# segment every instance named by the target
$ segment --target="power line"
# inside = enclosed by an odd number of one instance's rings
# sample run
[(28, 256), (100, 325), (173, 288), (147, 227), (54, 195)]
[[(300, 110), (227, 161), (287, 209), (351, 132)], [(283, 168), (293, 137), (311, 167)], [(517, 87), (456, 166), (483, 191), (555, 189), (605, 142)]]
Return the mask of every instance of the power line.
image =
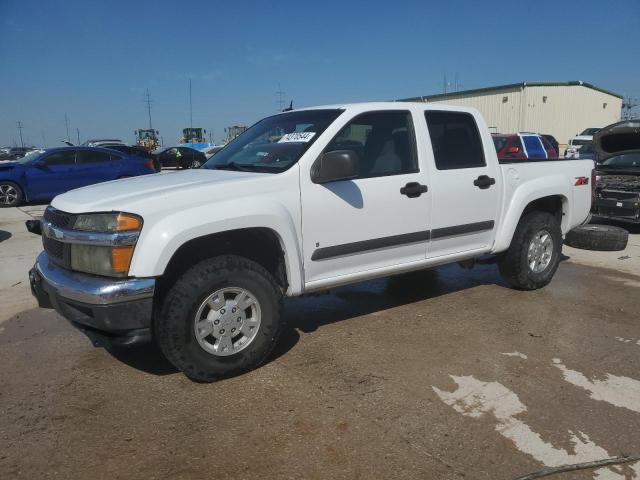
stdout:
[(21, 147), (24, 148), (24, 145), (22, 133), (23, 125), (21, 121), (17, 121), (17, 127), (19, 131)]

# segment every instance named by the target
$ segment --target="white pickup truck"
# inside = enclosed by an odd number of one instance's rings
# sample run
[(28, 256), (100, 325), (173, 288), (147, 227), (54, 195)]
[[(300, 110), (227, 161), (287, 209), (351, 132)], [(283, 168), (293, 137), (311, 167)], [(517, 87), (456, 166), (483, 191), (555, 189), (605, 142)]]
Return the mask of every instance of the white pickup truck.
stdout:
[(210, 159), (201, 169), (120, 180), (78, 189), (56, 197), (32, 231), (42, 230), (44, 249), (30, 273), (31, 287), (41, 307), (54, 308), (97, 343), (125, 345), (153, 339), (169, 360), (193, 380), (210, 381), (254, 368), (266, 359), (283, 329), (280, 312), (282, 299), (359, 281), (481, 257), (495, 259), (504, 278), (513, 287), (526, 290), (543, 287), (550, 282), (558, 266), (564, 234), (587, 219), (590, 211), (593, 162), (557, 160), (498, 162), (492, 138), (482, 117), (475, 109), (391, 102), (340, 105), (296, 110), (264, 118)]

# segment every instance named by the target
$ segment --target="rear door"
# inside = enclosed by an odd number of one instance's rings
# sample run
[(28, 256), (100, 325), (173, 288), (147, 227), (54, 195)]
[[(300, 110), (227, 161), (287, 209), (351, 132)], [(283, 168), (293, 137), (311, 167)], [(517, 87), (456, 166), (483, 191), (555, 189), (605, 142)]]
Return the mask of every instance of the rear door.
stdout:
[(77, 187), (76, 167), (75, 159), (76, 155), (76, 149), (67, 149), (52, 152), (44, 156), (37, 166), (31, 166), (26, 172), (29, 195), (30, 199), (50, 199), (59, 194)]
[(427, 110), (425, 116), (432, 150), (427, 152), (432, 159), (435, 166), (431, 173), (431, 186), (433, 193), (433, 205), (431, 211), (431, 241), (428, 257), (437, 257), (475, 250), (490, 249), (493, 242), (495, 223), (498, 217), (500, 197), (499, 168), (495, 155), (495, 149), (489, 135), (483, 143), (476, 120), (472, 114), (464, 112)]
[(79, 150), (77, 154), (77, 187), (85, 186), (110, 180), (117, 179), (118, 171), (111, 159), (111, 155), (108, 151), (90, 150)]

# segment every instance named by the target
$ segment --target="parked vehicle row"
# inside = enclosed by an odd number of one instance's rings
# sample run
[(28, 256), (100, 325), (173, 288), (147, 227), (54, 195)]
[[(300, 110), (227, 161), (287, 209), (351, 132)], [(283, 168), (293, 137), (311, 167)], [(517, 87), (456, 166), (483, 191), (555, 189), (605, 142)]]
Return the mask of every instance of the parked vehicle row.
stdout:
[(152, 159), (134, 154), (129, 154), (110, 149), (86, 147), (63, 147), (37, 151), (14, 162), (5, 162), (0, 165), (0, 207), (15, 207), (27, 201), (51, 200), (55, 196), (73, 189), (111, 180), (148, 174), (156, 172)]
[(281, 299), (368, 279), (482, 257), (493, 257), (506, 281), (517, 289), (532, 290), (548, 285), (559, 265), (563, 234), (588, 219), (592, 196), (591, 161), (520, 161), (501, 166), (485, 120), (476, 109), (429, 104), (388, 102), (321, 107), (280, 113), (258, 122), (212, 157), (202, 168), (88, 187), (57, 196), (33, 231), (42, 230), (44, 249), (30, 273), (31, 288), (41, 307), (54, 308), (98, 343), (129, 345), (155, 339), (166, 357), (189, 377), (199, 381), (209, 381), (255, 368), (267, 358), (282, 332)]
[(575, 159), (579, 158), (578, 152), (583, 145), (591, 143), (593, 139), (593, 135), (601, 129), (598, 128), (587, 128), (577, 135), (571, 139), (569, 139), (566, 151), (564, 156), (569, 159), (573, 158)]
[(517, 133), (513, 134), (492, 134), (493, 141), (499, 160), (506, 161), (528, 159), (545, 159), (558, 158), (558, 153), (549, 142), (545, 136), (531, 133)]

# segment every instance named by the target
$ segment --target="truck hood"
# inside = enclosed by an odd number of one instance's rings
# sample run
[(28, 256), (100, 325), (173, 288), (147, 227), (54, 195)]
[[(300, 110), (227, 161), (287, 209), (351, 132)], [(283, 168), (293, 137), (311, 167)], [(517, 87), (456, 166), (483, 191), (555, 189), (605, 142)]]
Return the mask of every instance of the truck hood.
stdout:
[(598, 131), (594, 136), (593, 140), (594, 148), (597, 153), (598, 161), (602, 162), (608, 158), (623, 153), (640, 150), (640, 120), (627, 120), (612, 124)]
[(138, 214), (142, 216), (146, 214), (178, 209), (200, 203), (210, 203), (218, 199), (227, 200), (234, 197), (246, 196), (249, 192), (253, 193), (278, 188), (270, 182), (276, 174), (203, 169), (193, 169), (180, 172), (171, 172), (147, 175), (102, 183), (70, 191), (54, 198), (51, 205), (57, 209), (71, 213), (122, 211)]

